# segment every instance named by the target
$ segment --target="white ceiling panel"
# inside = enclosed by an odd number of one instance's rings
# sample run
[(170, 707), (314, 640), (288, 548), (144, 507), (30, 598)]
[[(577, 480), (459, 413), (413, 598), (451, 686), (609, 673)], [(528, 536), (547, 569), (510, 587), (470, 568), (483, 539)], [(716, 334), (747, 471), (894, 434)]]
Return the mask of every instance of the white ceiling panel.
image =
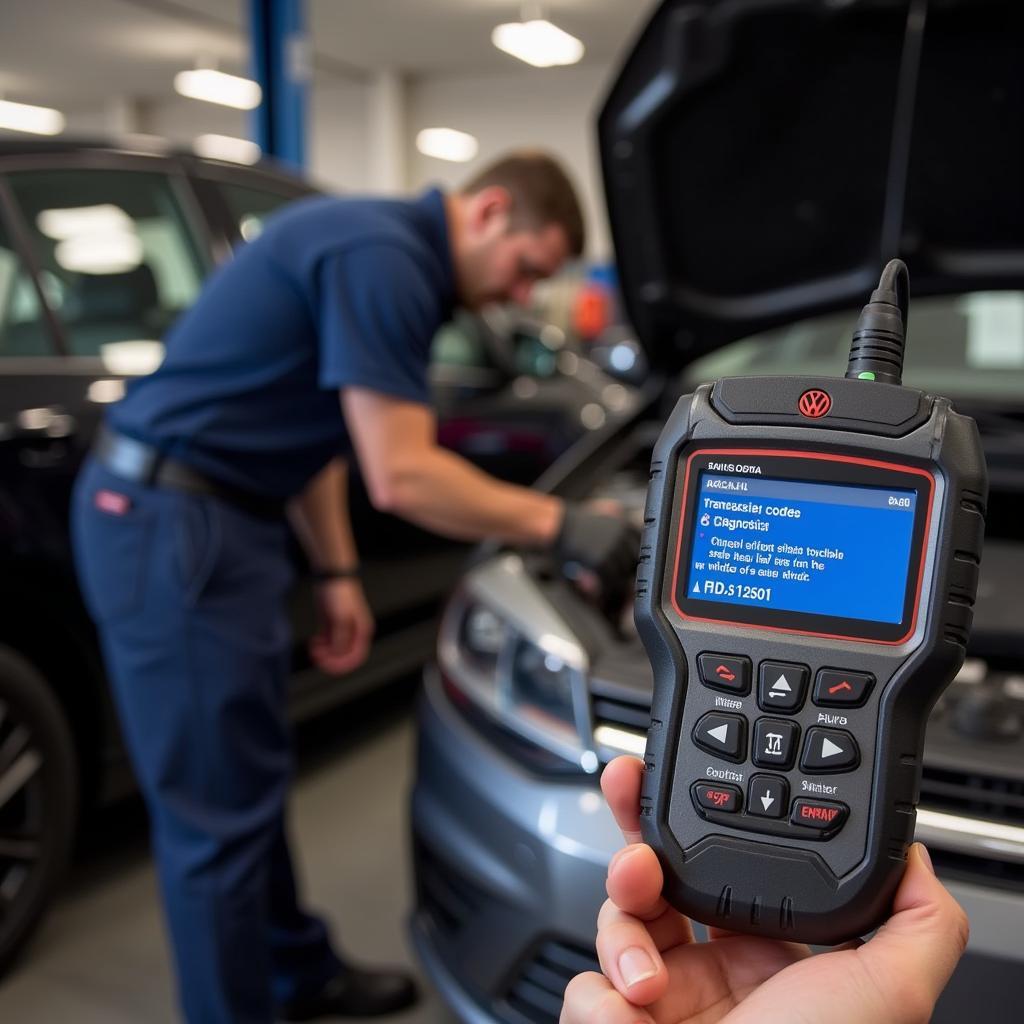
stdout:
[[(11, 99), (68, 106), (93, 104), (118, 95), (146, 99), (170, 98), (173, 74), (201, 57), (214, 59), (224, 70), (244, 73), (247, 66), (246, 0), (0, 0), (0, 93)], [(524, 8), (513, 0), (308, 0), (308, 15), (317, 75), (362, 78), (382, 67), (420, 75), (522, 71), (533, 75), (550, 73), (530, 68), (492, 47), (489, 33), (499, 22), (519, 19)], [(544, 15), (583, 40), (587, 50), (583, 64), (609, 64), (623, 51), (652, 8), (652, 0), (554, 0), (541, 6)]]

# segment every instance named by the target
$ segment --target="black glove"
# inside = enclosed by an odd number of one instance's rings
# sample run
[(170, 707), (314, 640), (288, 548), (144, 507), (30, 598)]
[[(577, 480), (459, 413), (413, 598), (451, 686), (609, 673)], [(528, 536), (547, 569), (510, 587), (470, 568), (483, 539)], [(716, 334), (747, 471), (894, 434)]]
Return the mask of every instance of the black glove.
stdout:
[(631, 581), (636, 568), (639, 555), (640, 533), (634, 526), (621, 517), (593, 511), (581, 505), (567, 503), (561, 528), (555, 543), (555, 550), (567, 575), (571, 577), (580, 576), (580, 570), (591, 573), (597, 579), (602, 596), (606, 598), (622, 593)]

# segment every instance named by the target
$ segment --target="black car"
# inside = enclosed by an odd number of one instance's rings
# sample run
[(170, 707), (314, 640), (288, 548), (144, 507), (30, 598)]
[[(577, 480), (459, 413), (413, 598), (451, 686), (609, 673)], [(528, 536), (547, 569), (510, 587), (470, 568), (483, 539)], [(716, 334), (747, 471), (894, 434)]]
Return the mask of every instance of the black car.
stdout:
[[(68, 856), (84, 812), (133, 791), (134, 785), (106, 689), (94, 632), (79, 598), (70, 557), (67, 519), (71, 484), (106, 407), (122, 395), (126, 379), (153, 370), (162, 357), (161, 337), (196, 296), (206, 275), (240, 243), (259, 233), (264, 218), (280, 205), (314, 192), (308, 184), (269, 165), (244, 167), (159, 148), (92, 143), (10, 141), (0, 144), (0, 742), (0, 970), (39, 920)], [(461, 342), (440, 344), (432, 372), (444, 439), (497, 475), (530, 481), (570, 442), (588, 430), (582, 410), (604, 418), (625, 410), (623, 388), (570, 354), (561, 335), (468, 322), (461, 325)], [(435, 609), (461, 568), (465, 550), (373, 513), (357, 476), (351, 495), (353, 517), (378, 630), (371, 660), (344, 680), (329, 679), (310, 665), (305, 646), (315, 624), (309, 581), (300, 581), (293, 596), (294, 658), (292, 713), (302, 719), (421, 666), (433, 645)]]
[[(910, 267), (911, 297), (905, 382), (932, 394), (944, 394), (978, 422), (991, 476), (986, 533), (968, 660), (930, 718), (916, 826), (942, 877), (971, 917), (971, 942), (936, 1012), (935, 1021), (1019, 1022), (1024, 896), (1024, 344), (1024, 10), (1015, 0), (854, 0), (664, 0), (635, 44), (607, 97), (597, 128), (624, 304), (663, 390), (643, 413), (564, 455), (544, 480), (554, 493), (576, 500), (614, 496), (642, 524), (654, 442), (680, 396), (717, 377), (844, 373), (853, 325), (887, 258), (900, 256)], [(556, 1024), (567, 980), (582, 970), (599, 970), (593, 942), (609, 859), (623, 841), (597, 785), (602, 765), (620, 753), (643, 756), (651, 713), (652, 671), (627, 609), (610, 617), (567, 584), (542, 553), (486, 549), (448, 603), (420, 707), (417, 776), (411, 805), (418, 893), (411, 931), (423, 964), (461, 1020), (477, 1024)], [(725, 653), (746, 655), (741, 635)]]

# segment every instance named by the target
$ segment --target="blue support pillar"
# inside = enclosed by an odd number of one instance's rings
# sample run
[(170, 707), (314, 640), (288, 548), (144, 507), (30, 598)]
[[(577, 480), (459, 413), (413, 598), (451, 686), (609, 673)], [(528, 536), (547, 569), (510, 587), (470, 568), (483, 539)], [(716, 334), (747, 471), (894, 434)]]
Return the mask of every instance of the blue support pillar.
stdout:
[(299, 169), (304, 168), (306, 157), (306, 119), (311, 62), (310, 47), (305, 28), (305, 0), (247, 0), (250, 12), (252, 73), (262, 90), (262, 103), (253, 112), (253, 137), (265, 154)]

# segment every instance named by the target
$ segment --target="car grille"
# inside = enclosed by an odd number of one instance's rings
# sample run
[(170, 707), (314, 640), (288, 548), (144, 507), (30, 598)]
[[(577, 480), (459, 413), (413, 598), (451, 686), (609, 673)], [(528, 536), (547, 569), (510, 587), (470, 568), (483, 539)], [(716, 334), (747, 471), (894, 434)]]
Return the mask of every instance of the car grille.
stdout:
[[(1015, 779), (926, 765), (923, 771), (918, 836), (927, 840), (935, 863), (947, 876), (1019, 890), (1024, 881), (1024, 779)], [(974, 822), (975, 836), (969, 831), (945, 839), (928, 835), (929, 815), (933, 811), (949, 816), (952, 824)], [(1002, 831), (1016, 834), (1016, 840), (1004, 835), (985, 836), (985, 827), (988, 822), (1011, 827)]]
[(592, 702), (595, 725), (607, 724), (616, 727), (623, 727), (641, 732), (646, 732), (650, 722), (650, 700), (633, 702), (617, 698), (594, 696)]
[(923, 772), (921, 794), (921, 802), (939, 810), (947, 810), (967, 816), (1015, 824), (1024, 825), (1024, 779), (1008, 779), (962, 771), (935, 768), (926, 765)]
[(565, 989), (571, 979), (580, 973), (600, 970), (594, 949), (557, 939), (547, 939), (524, 960), (496, 1011), (500, 1019), (511, 1024), (557, 1024), (563, 1003)]
[(619, 753), (626, 752), (641, 756), (644, 750), (646, 734), (650, 720), (650, 697), (645, 695), (622, 694), (601, 686), (596, 680), (592, 682), (591, 700), (594, 725), (594, 741), (603, 761), (607, 761)]

